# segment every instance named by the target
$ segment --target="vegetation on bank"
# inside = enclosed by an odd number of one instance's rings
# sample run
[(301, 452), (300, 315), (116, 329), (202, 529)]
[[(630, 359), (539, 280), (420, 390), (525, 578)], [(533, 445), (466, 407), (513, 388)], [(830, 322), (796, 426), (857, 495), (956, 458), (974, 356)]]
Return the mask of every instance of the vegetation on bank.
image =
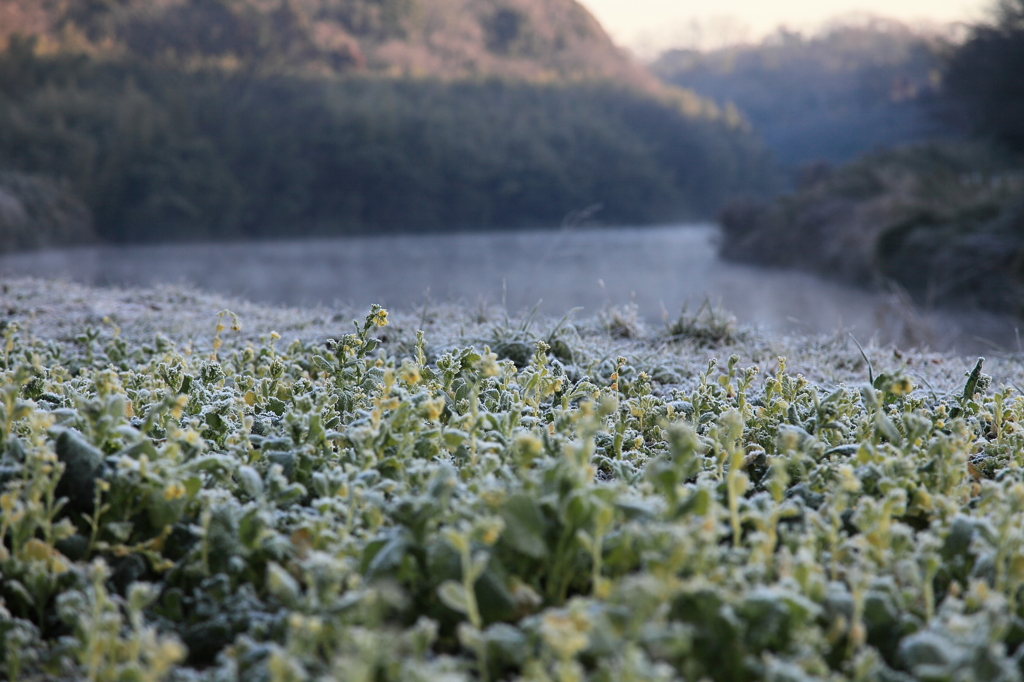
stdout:
[(0, 172), (0, 253), (12, 251), (40, 248), (56, 244), (65, 245), (78, 245), (88, 243), (96, 239), (92, 229), (92, 215), (87, 206), (76, 197), (66, 182), (58, 183), (44, 177), (8, 172)]
[(734, 260), (801, 269), (860, 286), (886, 288), (894, 283), (926, 307), (965, 307), (1020, 314), (1024, 281), (1024, 173), (1012, 159), (982, 145), (932, 144), (874, 153), (837, 169), (822, 168), (793, 193), (767, 203), (733, 203), (720, 214), (723, 234), (720, 250), (722, 256)]
[[(491, 44), (488, 59), (464, 73), (435, 65), (422, 71), (396, 70), (376, 61), (327, 69), (320, 52), (307, 45), (332, 11), (308, 2), (258, 3), (253, 0), (211, 0), (200, 2), (146, 4), (73, 2), (53, 5), (50, 28), (29, 35), (11, 34), (0, 57), (0, 167), (60, 184), (88, 207), (96, 237), (107, 242), (329, 235), (366, 231), (409, 231), (557, 225), (567, 213), (601, 204), (600, 220), (621, 223), (647, 223), (713, 215), (728, 196), (761, 190), (768, 183), (767, 156), (738, 120), (690, 93), (661, 86), (616, 51), (595, 23), (559, 48), (541, 41), (529, 50)], [(414, 30), (382, 27), (366, 30), (365, 40), (381, 45), (422, 47)], [(607, 57), (593, 56), (591, 71), (560, 66), (580, 40)], [(556, 21), (545, 30), (570, 30), (574, 24)], [(390, 4), (365, 3), (388, 17)], [(553, 12), (562, 4), (552, 0), (537, 5)], [(288, 22), (266, 8), (279, 5)], [(533, 70), (512, 69), (513, 62), (533, 65)], [(0, 223), (0, 234), (15, 229)]]
[[(202, 339), (137, 341), (112, 327), (79, 329), (76, 336), (36, 338), (7, 321), (1, 361), (0, 663), (9, 679), (296, 680), (330, 677), (347, 680), (1019, 680), (1024, 666), (1024, 483), (1024, 398), (977, 365), (950, 388), (939, 372), (949, 358), (850, 350), (845, 339), (816, 341), (814, 375), (845, 369), (852, 383), (809, 380), (773, 358), (748, 330), (721, 327), (716, 316), (681, 319), (664, 332), (630, 341), (604, 323), (448, 320), (478, 336), (435, 345), (415, 327), (430, 323), (373, 309), (350, 332), (289, 343), (267, 330), (243, 338), (229, 312)], [(33, 305), (27, 282), (14, 282), (4, 296)], [(194, 319), (196, 301), (173, 291), (161, 305), (186, 307)], [(139, 291), (124, 300), (155, 306), (158, 298)]]
[(736, 203), (723, 212), (723, 256), (751, 262), (802, 268), (857, 284), (902, 287), (920, 304), (944, 306), (972, 306), (1021, 315), (1024, 298), (1024, 160), (1024, 91), (1019, 66), (1024, 47), (1024, 0), (1003, 0), (997, 4), (993, 23), (975, 26), (969, 39), (947, 57), (940, 101), (946, 116), (972, 131), (979, 140), (967, 143), (923, 144), (870, 154), (835, 170), (824, 164), (809, 169), (797, 191), (768, 203)]

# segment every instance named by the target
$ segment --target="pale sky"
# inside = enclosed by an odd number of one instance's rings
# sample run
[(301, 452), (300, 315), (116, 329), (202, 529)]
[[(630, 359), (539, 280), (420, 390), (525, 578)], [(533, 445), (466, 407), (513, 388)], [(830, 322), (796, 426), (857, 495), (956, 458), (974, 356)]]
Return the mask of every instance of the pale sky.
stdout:
[(643, 53), (655, 48), (677, 46), (681, 43), (691, 43), (686, 47), (715, 47), (721, 44), (759, 39), (781, 25), (797, 30), (812, 30), (836, 16), (865, 12), (912, 23), (924, 22), (933, 24), (981, 19), (992, 3), (988, 0), (719, 0), (712, 2), (693, 0), (579, 0), (594, 14), (617, 43)]

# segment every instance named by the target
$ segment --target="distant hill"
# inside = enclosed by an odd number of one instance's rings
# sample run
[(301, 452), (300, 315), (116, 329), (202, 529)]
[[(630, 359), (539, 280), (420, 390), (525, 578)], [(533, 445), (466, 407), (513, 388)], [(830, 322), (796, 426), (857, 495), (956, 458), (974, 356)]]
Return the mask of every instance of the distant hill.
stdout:
[(838, 165), (864, 153), (896, 145), (956, 135), (935, 114), (945, 53), (951, 48), (943, 37), (919, 32), (895, 21), (870, 16), (858, 22), (837, 23), (813, 37), (781, 30), (758, 44), (736, 46), (705, 53), (686, 50), (667, 51), (650, 68), (665, 81), (712, 99), (723, 106), (731, 104), (739, 108), (782, 166), (794, 167), (822, 161)]
[(397, 75), (455, 77), (510, 76), (534, 80), (567, 79), (625, 80), (651, 87), (656, 79), (616, 47), (593, 16), (574, 0), (0, 0), (0, 50), (17, 34), (43, 36), (50, 46), (73, 47), (96, 54), (130, 54), (149, 60), (191, 66), (214, 63), (230, 66), (256, 63), (262, 70), (304, 70), (325, 73), (371, 72)]

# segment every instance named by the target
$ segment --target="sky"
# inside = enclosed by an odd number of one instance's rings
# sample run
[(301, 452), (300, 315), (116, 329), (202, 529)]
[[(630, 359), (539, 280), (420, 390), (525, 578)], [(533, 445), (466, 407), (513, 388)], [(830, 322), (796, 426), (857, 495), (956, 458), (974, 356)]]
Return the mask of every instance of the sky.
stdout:
[(797, 30), (813, 30), (834, 17), (864, 12), (917, 24), (922, 22), (934, 24), (982, 19), (991, 4), (990, 0), (827, 0), (716, 0), (713, 4), (702, 0), (580, 0), (598, 19), (619, 45), (631, 48), (641, 54), (669, 47), (687, 47), (710, 48), (726, 44), (759, 39), (781, 25)]

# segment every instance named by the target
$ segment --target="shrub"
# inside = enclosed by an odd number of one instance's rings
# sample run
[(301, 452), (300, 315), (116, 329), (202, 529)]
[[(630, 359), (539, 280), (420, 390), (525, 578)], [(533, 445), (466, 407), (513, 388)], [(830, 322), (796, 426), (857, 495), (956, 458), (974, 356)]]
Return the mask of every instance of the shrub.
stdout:
[[(26, 336), (7, 325), (0, 374), (0, 666), (10, 679), (62, 678), (175, 680), (349, 678), (385, 680), (640, 679), (1019, 679), (1024, 548), (1023, 397), (983, 375), (981, 359), (953, 393), (923, 390), (898, 366), (859, 386), (819, 385), (787, 370), (784, 358), (766, 378), (736, 355), (687, 379), (656, 370), (665, 357), (609, 353), (620, 340), (581, 343), (559, 325), (549, 338), (577, 345), (569, 359), (554, 358), (541, 340), (520, 368), (484, 347), (428, 347), (424, 334), (381, 336), (389, 315), (377, 306), (347, 335), (283, 346), (274, 332), (253, 343), (235, 342), (222, 313), (211, 342), (179, 347), (162, 337), (144, 344), (88, 329), (74, 343)], [(505, 325), (517, 340), (530, 329)]]

